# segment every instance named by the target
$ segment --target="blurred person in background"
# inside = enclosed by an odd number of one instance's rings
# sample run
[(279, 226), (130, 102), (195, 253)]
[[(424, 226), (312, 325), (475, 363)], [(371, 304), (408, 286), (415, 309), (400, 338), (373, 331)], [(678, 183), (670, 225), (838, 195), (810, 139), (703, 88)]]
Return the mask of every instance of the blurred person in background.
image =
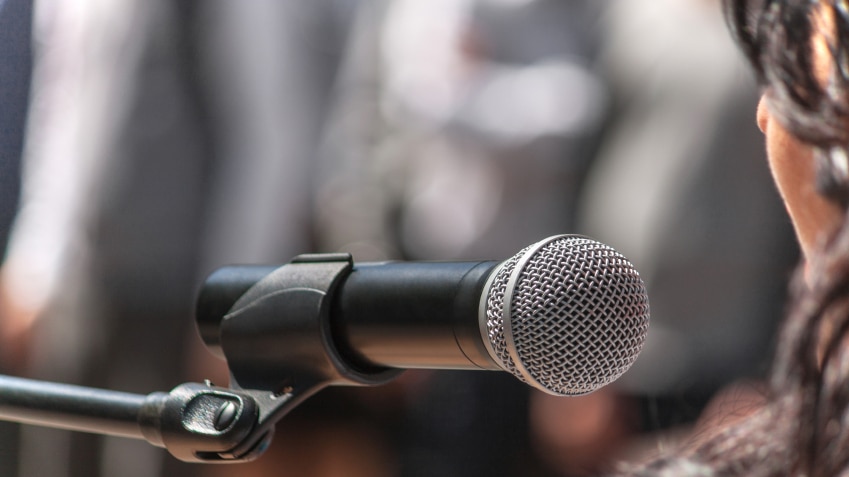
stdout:
[[(279, 263), (310, 249), (309, 170), (340, 45), (344, 38), (350, 2), (233, 2), (95, 1), (69, 2), (44, 0), (35, 5), (36, 62), (25, 153), (22, 203), (2, 268), (3, 313), (0, 324), (11, 338), (2, 344), (4, 350), (26, 343), (26, 363), (16, 363), (16, 371), (35, 378), (144, 393), (169, 389), (187, 379), (186, 362), (197, 356), (192, 347), (199, 343), (192, 321), (195, 286), (209, 270), (228, 263)], [(180, 465), (147, 443), (24, 426), (20, 447), (20, 476), (181, 475), (204, 472), (204, 467)], [(203, 370), (216, 375), (190, 376), (193, 381), (222, 374), (221, 364)]]
[(609, 91), (592, 68), (602, 39), (596, 28), (604, 2), (578, 2), (479, 0), (420, 2), (402, 0), (373, 3), (356, 32), (337, 91), (336, 107), (325, 143), (321, 179), (324, 188), (317, 200), (318, 235), (325, 248), (361, 250), (372, 257), (449, 258), (511, 254), (528, 243), (573, 227), (577, 194), (606, 117)]

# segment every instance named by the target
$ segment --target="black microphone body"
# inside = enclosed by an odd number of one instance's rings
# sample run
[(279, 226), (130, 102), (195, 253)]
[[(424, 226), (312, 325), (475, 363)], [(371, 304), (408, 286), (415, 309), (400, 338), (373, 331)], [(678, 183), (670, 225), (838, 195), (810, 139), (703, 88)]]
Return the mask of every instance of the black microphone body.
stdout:
[(487, 281), (498, 262), (486, 261), (482, 262), (392, 262), (373, 264), (357, 264), (341, 285), (331, 311), (333, 318), (333, 333), (341, 350), (355, 360), (373, 365), (397, 368), (456, 369), (502, 369), (489, 354), (482, 339), (479, 316)]

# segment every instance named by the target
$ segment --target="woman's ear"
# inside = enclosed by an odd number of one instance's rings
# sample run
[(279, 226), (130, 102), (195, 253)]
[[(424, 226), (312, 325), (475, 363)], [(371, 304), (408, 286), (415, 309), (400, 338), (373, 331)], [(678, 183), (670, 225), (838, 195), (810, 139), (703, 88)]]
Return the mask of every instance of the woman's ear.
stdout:
[(806, 258), (811, 256), (812, 251), (835, 231), (842, 221), (843, 215), (841, 209), (833, 202), (822, 196), (817, 187), (817, 175), (813, 148), (795, 138), (769, 111), (768, 98), (765, 94), (758, 107), (757, 121), (766, 138), (766, 146), (770, 169), (791, 219), (802, 250)]

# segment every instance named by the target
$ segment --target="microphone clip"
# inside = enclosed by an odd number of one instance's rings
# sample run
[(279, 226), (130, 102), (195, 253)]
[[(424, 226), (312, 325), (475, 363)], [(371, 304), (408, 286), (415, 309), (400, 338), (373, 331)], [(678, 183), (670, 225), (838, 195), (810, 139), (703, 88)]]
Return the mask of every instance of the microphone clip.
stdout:
[[(170, 417), (171, 422), (180, 421), (181, 433), (187, 430), (202, 444), (209, 429), (216, 429), (208, 450), (192, 450), (184, 454), (182, 447), (184, 436), (172, 436), (168, 427), (162, 429), (165, 446), (175, 456), (184, 460), (199, 459), (203, 461), (241, 461), (253, 459), (264, 451), (270, 441), (276, 422), (301, 402), (327, 385), (379, 385), (394, 379), (402, 370), (390, 368), (363, 368), (346, 358), (335, 343), (330, 313), (336, 287), (354, 270), (351, 254), (305, 254), (274, 270), (245, 291), (220, 320), (218, 342), (231, 374), (230, 389), (187, 384), (177, 388), (169, 395), (175, 404), (165, 404), (180, 410), (181, 415)], [(285, 310), (286, 316), (280, 316), (280, 310)]]

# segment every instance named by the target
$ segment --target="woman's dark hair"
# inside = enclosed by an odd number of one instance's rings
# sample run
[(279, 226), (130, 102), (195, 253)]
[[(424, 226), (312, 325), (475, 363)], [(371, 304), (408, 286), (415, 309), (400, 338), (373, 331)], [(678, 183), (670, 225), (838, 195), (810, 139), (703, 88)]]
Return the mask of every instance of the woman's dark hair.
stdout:
[[(771, 113), (804, 141), (819, 145), (844, 145), (849, 143), (847, 87), (847, 49), (849, 45), (849, 11), (844, 10), (849, 6), (840, 1), (782, 0), (724, 0), (725, 13), (733, 36), (752, 65), (759, 81), (769, 92)], [(835, 62), (828, 78), (818, 77), (813, 50), (814, 37), (825, 28), (829, 29), (827, 41)]]
[[(767, 403), (744, 419), (726, 427), (705, 430), (678, 449), (639, 467), (626, 469), (626, 474), (662, 476), (824, 476), (849, 475), (849, 220), (845, 218), (839, 230), (808, 258), (807, 270), (800, 267), (791, 285), (792, 297), (768, 381)], [(845, 208), (849, 197), (849, 152), (849, 0), (723, 0), (724, 11), (733, 36), (750, 62), (765, 93), (771, 115), (800, 140), (814, 147), (818, 170), (818, 185), (822, 194)], [(815, 55), (816, 42), (826, 46), (830, 59)]]

